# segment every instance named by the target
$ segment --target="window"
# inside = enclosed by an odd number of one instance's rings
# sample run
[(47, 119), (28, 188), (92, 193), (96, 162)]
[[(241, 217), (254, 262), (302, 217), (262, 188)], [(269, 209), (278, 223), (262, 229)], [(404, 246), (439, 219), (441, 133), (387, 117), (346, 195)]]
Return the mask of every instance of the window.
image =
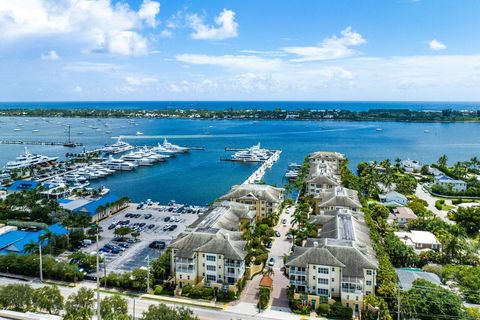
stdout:
[(332, 266), (331, 271), (335, 271), (335, 268), (333, 267)]
[(216, 281), (216, 276), (214, 275), (208, 275), (207, 273), (206, 279), (209, 281)]
[(366, 285), (371, 286), (372, 282), (368, 280), (366, 281)]
[(370, 291), (366, 291), (366, 295), (370, 295), (372, 293)]
[(318, 289), (318, 293), (319, 295), (328, 296), (329, 294), (329, 290), (327, 289)]
[(319, 269), (318, 267), (318, 273), (324, 274), (328, 274), (329, 273), (329, 269), (327, 268), (320, 267)]
[(208, 270), (206, 271), (216, 271), (216, 266), (212, 265), (207, 265), (206, 269)]
[(367, 270), (366, 273), (368, 275), (372, 275), (372, 270)]
[(315, 278), (317, 277), (313, 276), (313, 280), (315, 280)]
[(331, 278), (331, 282), (334, 282), (335, 279), (333, 278)]
[(323, 278), (319, 278), (318, 281), (319, 284), (328, 285), (328, 279)]
[(334, 288), (331, 288), (331, 292), (334, 292)]
[(188, 274), (187, 276), (187, 280), (190, 280), (190, 276)]
[(207, 261), (214, 261), (212, 262), (216, 261), (216, 257), (211, 255), (207, 255), (206, 258)]
[(360, 300), (359, 299), (358, 295), (357, 297), (356, 295), (356, 301)]

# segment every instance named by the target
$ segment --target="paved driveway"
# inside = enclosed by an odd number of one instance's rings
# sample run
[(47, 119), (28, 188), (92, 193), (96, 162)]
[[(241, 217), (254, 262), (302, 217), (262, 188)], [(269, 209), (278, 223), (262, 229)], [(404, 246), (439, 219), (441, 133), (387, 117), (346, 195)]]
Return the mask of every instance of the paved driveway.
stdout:
[(444, 221), (450, 224), (454, 224), (454, 222), (447, 218), (447, 211), (440, 210), (435, 207), (435, 201), (439, 199), (434, 197), (423, 189), (423, 185), (419, 184), (418, 183), (415, 193), (416, 196), (421, 199), (426, 201), (428, 204), (428, 209), (433, 212), (433, 213)]
[[(289, 254), (292, 246), (292, 241), (287, 239), (286, 236), (291, 227), (291, 215), (287, 214), (285, 209), (281, 215), (279, 224), (274, 229), (280, 232), (281, 237), (275, 238), (272, 244), (272, 248), (270, 250), (269, 258), (272, 257), (275, 259), (275, 264), (273, 268), (274, 272), (273, 279), (273, 290), (271, 295), (272, 299), (271, 304), (271, 309), (283, 311), (284, 310), (289, 310), (287, 294), (287, 288), (289, 281), (282, 271), (285, 265), (284, 264), (283, 257)], [(282, 223), (283, 218), (287, 220), (285, 224)]]

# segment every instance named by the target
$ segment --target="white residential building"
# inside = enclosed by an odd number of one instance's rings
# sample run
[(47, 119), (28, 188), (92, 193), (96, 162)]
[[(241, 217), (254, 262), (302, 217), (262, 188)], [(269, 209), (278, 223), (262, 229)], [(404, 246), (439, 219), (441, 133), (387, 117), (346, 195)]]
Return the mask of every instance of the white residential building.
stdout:
[(402, 242), (408, 246), (413, 248), (417, 253), (430, 250), (441, 251), (441, 243), (437, 239), (433, 233), (426, 231), (411, 230), (410, 232), (395, 232), (395, 234)]
[(394, 191), (392, 191), (385, 194), (383, 194), (379, 195), (379, 201), (388, 206), (404, 206), (408, 203), (408, 199), (402, 194), (398, 192)]
[(451, 178), (445, 175), (434, 176), (434, 184), (439, 186), (447, 190), (451, 190), (457, 192), (462, 192), (467, 190), (467, 183), (464, 181)]

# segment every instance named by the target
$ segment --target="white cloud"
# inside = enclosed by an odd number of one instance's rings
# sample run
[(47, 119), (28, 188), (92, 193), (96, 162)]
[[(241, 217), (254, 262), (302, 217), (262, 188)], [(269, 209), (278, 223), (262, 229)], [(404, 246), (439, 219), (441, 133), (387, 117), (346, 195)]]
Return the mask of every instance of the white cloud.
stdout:
[(41, 55), (41, 59), (43, 60), (56, 61), (60, 59), (60, 57), (55, 50), (50, 50), (49, 52)]
[(101, 51), (123, 55), (142, 54), (147, 52), (147, 40), (140, 32), (147, 27), (156, 27), (156, 16), (161, 8), (157, 1), (144, 0), (138, 11), (133, 10), (126, 4), (122, 2), (113, 3), (109, 0), (57, 0), (1, 0), (0, 5), (0, 38), (7, 40), (15, 40), (19, 38), (70, 35), (69, 39), (87, 45), (90, 51)]
[(443, 50), (447, 48), (447, 46), (441, 42), (435, 39), (433, 39), (428, 43), (430, 50), (436, 51)]
[(158, 23), (155, 17), (159, 14), (160, 10), (160, 3), (155, 1), (148, 0), (144, 0), (138, 12), (138, 16), (146, 21), (147, 24), (152, 27), (156, 27)]
[(114, 73), (120, 70), (122, 68), (119, 66), (114, 64), (106, 63), (96, 63), (92, 62), (80, 61), (81, 62), (76, 62), (65, 66), (65, 70), (68, 71), (78, 72), (83, 73), (88, 73), (92, 72), (99, 73)]
[(158, 79), (153, 77), (145, 77), (133, 76), (129, 76), (125, 78), (125, 80), (129, 85), (134, 86), (140, 86), (153, 84), (158, 82)]
[(77, 93), (82, 93), (83, 91), (82, 87), (77, 85), (77, 86), (74, 87), (74, 92)]
[(168, 29), (165, 29), (160, 32), (160, 37), (165, 38), (171, 38), (173, 35), (172, 31)]
[(200, 65), (210, 65), (222, 67), (233, 70), (239, 70), (262, 71), (279, 69), (283, 62), (279, 59), (267, 59), (253, 55), (229, 55), (215, 56), (199, 54), (180, 54), (175, 56), (176, 60), (184, 63)]
[(208, 25), (204, 23), (203, 19), (196, 14), (192, 14), (187, 16), (188, 24), (194, 31), (191, 35), (192, 39), (203, 40), (223, 40), (229, 38), (233, 38), (238, 36), (238, 24), (235, 20), (235, 12), (231, 10), (224, 9), (215, 19), (216, 26)]
[(366, 41), (360, 33), (354, 32), (350, 26), (341, 31), (341, 37), (332, 36), (323, 40), (322, 43), (317, 46), (300, 46), (284, 47), (284, 52), (299, 56), (291, 61), (299, 62), (314, 61), (329, 60), (350, 57), (359, 53), (350, 48), (353, 46), (357, 46), (366, 43)]

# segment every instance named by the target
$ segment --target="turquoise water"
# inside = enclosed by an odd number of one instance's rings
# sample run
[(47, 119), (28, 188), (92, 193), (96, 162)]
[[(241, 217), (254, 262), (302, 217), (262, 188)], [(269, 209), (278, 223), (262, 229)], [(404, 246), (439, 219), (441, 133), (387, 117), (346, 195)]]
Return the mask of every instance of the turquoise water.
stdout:
[(64, 109), (76, 108), (77, 109), (179, 109), (198, 108), (203, 109), (224, 110), (229, 108), (240, 109), (263, 109), (272, 110), (278, 108), (286, 110), (305, 109), (339, 109), (356, 111), (360, 111), (372, 109), (399, 109), (422, 110), (437, 110), (448, 109), (461, 110), (465, 109), (470, 110), (476, 110), (480, 109), (480, 102), (435, 102), (421, 101), (417, 102), (381, 101), (115, 101), (83, 102), (0, 102), (0, 109), (15, 108), (29, 108)]
[[(187, 155), (181, 155), (164, 163), (126, 173), (116, 174), (93, 185), (104, 184), (117, 194), (126, 196), (138, 201), (150, 198), (164, 203), (174, 198), (178, 202), (194, 204), (207, 204), (226, 192), (231, 185), (243, 182), (257, 166), (247, 164), (223, 162), (219, 159), (228, 155), (224, 150), (225, 146), (236, 147), (247, 147), (260, 142), (264, 147), (284, 150), (280, 159), (265, 176), (266, 182), (278, 185), (284, 185), (283, 175), (289, 162), (301, 162), (305, 155), (316, 150), (335, 150), (346, 154), (353, 168), (359, 161), (380, 160), (389, 158), (393, 161), (396, 157), (416, 159), (425, 162), (436, 161), (440, 155), (446, 154), (450, 161), (466, 160), (473, 156), (480, 156), (480, 125), (472, 123), (421, 123), (377, 122), (303, 121), (258, 121), (143, 119), (135, 120), (136, 125), (129, 124), (127, 119), (109, 119), (15, 118), (5, 117), (0, 119), (0, 139), (25, 139), (65, 141), (64, 125), (72, 124), (72, 139), (86, 144), (87, 150), (114, 142), (113, 137), (120, 135), (128, 136), (123, 140), (135, 145), (154, 145), (165, 136), (174, 143), (181, 145), (205, 147), (205, 151), (193, 151)], [(13, 159), (23, 151), (23, 145), (0, 145), (0, 166)], [(61, 146), (29, 146), (30, 151), (50, 155), (64, 156), (65, 152), (76, 152)], [(19, 124), (23, 124), (22, 131), (13, 131)], [(135, 136), (136, 131), (141, 131), (145, 134), (139, 137)], [(88, 126), (99, 127), (103, 132), (96, 131)], [(431, 133), (423, 133), (428, 129)], [(113, 131), (108, 134), (103, 131)]]

